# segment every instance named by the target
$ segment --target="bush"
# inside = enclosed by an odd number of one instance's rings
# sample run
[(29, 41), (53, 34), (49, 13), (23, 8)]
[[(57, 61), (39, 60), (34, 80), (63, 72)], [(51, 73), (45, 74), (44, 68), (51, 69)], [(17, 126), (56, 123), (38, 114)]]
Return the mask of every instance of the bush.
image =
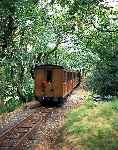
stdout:
[(31, 101), (33, 99), (34, 95), (34, 81), (31, 79), (27, 80), (26, 80), (24, 84), (24, 90), (23, 91), (26, 98), (26, 101)]
[(93, 92), (103, 96), (107, 96), (109, 95), (114, 96), (118, 96), (118, 66), (114, 64), (113, 65), (113, 61), (111, 64), (103, 64), (101, 63), (97, 66), (96, 67), (93, 71), (91, 75), (89, 77), (89, 83), (88, 81), (89, 87)]
[(8, 112), (12, 112), (13, 111), (18, 107), (22, 105), (21, 101), (17, 100), (19, 99), (12, 98), (5, 103), (5, 104), (0, 106), (0, 114)]

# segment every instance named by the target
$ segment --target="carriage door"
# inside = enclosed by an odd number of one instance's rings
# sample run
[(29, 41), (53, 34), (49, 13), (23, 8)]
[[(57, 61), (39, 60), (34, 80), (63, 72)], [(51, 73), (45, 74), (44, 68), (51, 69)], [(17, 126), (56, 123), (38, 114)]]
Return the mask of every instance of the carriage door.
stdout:
[(47, 80), (46, 78), (48, 84), (47, 91), (47, 96), (52, 97), (54, 96), (54, 92), (53, 81), (53, 70), (47, 70), (47, 77), (46, 75)]
[(50, 82), (52, 82), (52, 70), (47, 70), (47, 80), (48, 84)]

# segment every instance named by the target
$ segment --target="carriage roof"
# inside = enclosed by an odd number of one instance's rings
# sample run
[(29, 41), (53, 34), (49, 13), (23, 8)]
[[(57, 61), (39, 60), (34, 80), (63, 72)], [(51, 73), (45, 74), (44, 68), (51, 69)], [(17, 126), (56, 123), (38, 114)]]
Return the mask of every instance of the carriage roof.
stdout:
[(57, 65), (47, 64), (43, 64), (45, 65), (35, 65), (35, 69), (54, 69), (52, 68), (59, 69), (64, 69), (64, 67)]
[(35, 70), (40, 69), (63, 69), (64, 71), (71, 72), (78, 72), (78, 70), (66, 69), (62, 66), (50, 64), (46, 64), (42, 65), (37, 64), (36, 66), (35, 64)]

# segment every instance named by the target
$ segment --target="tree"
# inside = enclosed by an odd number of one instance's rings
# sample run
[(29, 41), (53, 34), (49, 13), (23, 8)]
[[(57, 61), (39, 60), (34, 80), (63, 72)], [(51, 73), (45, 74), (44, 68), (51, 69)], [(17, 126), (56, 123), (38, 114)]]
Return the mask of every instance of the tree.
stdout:
[[(5, 1), (1, 0), (0, 3), (0, 15), (1, 22), (0, 26), (1, 30), (0, 37), (0, 71), (1, 79), (0, 83), (1, 91), (1, 99), (5, 99), (8, 97), (14, 98), (19, 97), (20, 100), (25, 101), (33, 94), (33, 81), (30, 74), (32, 66), (36, 64), (42, 64), (47, 63), (63, 65), (65, 67), (76, 69), (80, 68), (85, 70), (85, 74), (88, 72), (99, 71), (100, 65), (103, 64), (103, 66), (110, 68), (112, 70), (114, 61), (117, 62), (115, 57), (117, 52), (117, 26), (118, 25), (114, 24), (115, 18), (110, 18), (110, 14), (111, 15), (117, 16), (117, 12), (99, 3), (102, 1), (94, 0), (96, 1), (80, 0), (73, 0), (75, 1), (67, 0), (62, 1), (58, 0), (46, 1), (28, 0), (30, 1), (23, 0), (19, 1), (17, 0)], [(117, 75), (117, 72), (113, 73)]]

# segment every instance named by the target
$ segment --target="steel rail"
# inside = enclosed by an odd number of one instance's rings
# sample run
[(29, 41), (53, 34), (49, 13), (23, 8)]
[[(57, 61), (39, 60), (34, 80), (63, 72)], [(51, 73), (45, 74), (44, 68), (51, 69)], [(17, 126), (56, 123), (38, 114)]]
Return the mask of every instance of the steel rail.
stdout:
[(52, 110), (44, 110), (42, 111), (41, 109), (41, 114), (38, 113), (40, 112), (34, 112), (29, 115), (24, 119), (11, 128), (4, 132), (0, 137), (0, 150), (22, 150), (24, 146), (25, 145), (23, 145), (26, 141), (31, 139), (35, 132), (39, 127), (41, 123), (42, 122), (46, 121), (46, 120), (48, 116)]
[(19, 125), (32, 116), (33, 113), (30, 114), (19, 122), (9, 128), (0, 135), (0, 144), (2, 140), (4, 140), (6, 133), (7, 135), (9, 131), (10, 132), (19, 126)]

